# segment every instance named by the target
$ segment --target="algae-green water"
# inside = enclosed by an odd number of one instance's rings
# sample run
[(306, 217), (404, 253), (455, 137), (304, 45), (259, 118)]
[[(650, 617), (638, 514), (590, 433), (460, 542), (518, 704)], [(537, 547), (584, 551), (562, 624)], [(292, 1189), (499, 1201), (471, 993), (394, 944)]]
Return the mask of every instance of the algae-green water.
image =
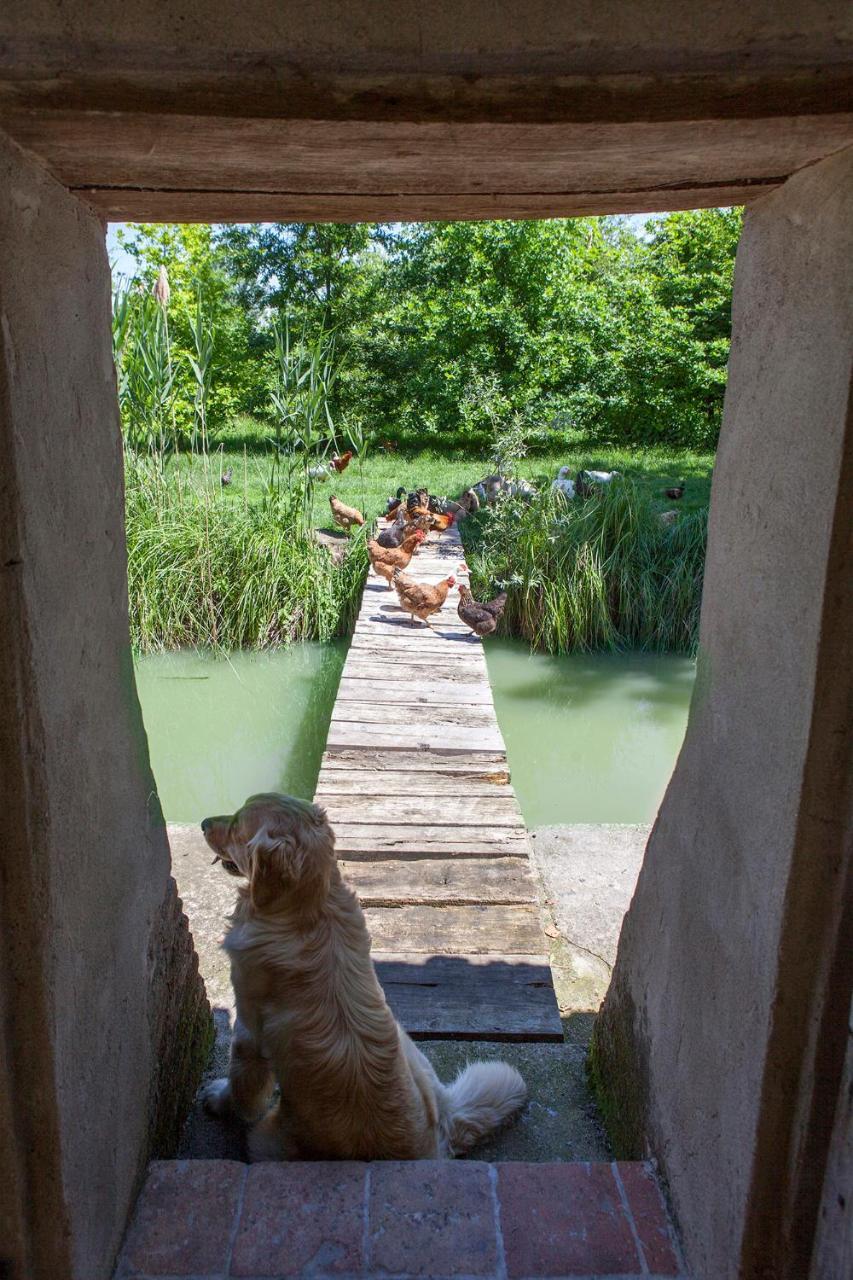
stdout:
[(180, 652), (143, 656), (136, 661), (136, 678), (149, 745), (152, 766), (165, 817), (169, 821), (193, 823), (210, 814), (232, 812), (253, 792), (281, 791), (312, 799), (347, 646), (346, 640), (326, 643), (304, 643), (273, 651), (232, 653), (228, 655)]
[[(682, 741), (693, 680), (693, 663), (682, 658), (640, 654), (532, 656), (522, 642), (486, 641), (486, 654), (498, 717), (507, 746), (513, 781), (527, 824), (649, 822), (654, 817)], [(347, 642), (301, 644), (277, 651), (223, 655), (179, 653), (146, 656), (137, 661), (137, 680), (155, 776), (166, 819), (194, 823), (210, 813), (233, 811), (251, 792), (281, 790), (310, 798), (313, 794)]]
[(574, 823), (647, 823), (654, 819), (683, 740), (694, 677), (693, 660), (680, 657), (640, 653), (549, 656), (531, 654), (522, 642), (497, 640), (484, 644), (498, 719), (507, 747), (512, 781), (528, 826)]

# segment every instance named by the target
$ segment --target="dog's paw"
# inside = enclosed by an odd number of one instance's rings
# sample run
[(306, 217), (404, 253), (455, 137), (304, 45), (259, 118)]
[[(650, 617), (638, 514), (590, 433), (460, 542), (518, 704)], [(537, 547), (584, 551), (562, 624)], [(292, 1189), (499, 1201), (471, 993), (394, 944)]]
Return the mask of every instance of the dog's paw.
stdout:
[(209, 1113), (216, 1116), (221, 1116), (229, 1112), (230, 1102), (230, 1093), (229, 1082), (227, 1078), (210, 1081), (201, 1091), (201, 1099), (204, 1109)]

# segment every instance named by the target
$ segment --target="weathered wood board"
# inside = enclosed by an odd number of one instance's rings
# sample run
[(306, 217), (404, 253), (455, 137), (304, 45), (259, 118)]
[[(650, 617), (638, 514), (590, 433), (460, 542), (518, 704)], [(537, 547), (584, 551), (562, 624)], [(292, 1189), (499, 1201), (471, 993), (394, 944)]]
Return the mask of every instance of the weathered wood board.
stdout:
[[(405, 1028), (417, 1038), (561, 1040), (562, 1033), (548, 962), (526, 830), (509, 777), (504, 743), (496, 718), (482, 643), (457, 617), (458, 594), (450, 592), (432, 627), (412, 623), (382, 579), (369, 577), (340, 683), (315, 795), (333, 825), (342, 874), (361, 896), (379, 974), (390, 1004)], [(431, 538), (406, 571), (420, 582), (438, 582), (449, 574), (468, 582), (457, 529)]]
[(335, 823), (336, 847), (340, 855), (359, 860), (374, 858), (385, 860), (391, 855), (407, 860), (439, 856), (452, 857), (527, 857), (529, 853), (527, 838), (523, 828), (497, 827), (481, 832), (474, 828), (427, 828), (423, 824), (395, 825), (389, 824)]
[(471, 796), (450, 796), (446, 794), (425, 796), (405, 796), (398, 798), (394, 804), (389, 803), (390, 797), (380, 789), (377, 793), (324, 798), (323, 802), (330, 820), (336, 825), (348, 826), (354, 823), (416, 825), (423, 831), (438, 826), (474, 828), (478, 838), (480, 831), (495, 827), (525, 828), (516, 800), (510, 788), (503, 788), (503, 795)]
[(414, 1039), (438, 1039), (560, 1042), (563, 1038), (547, 956), (457, 955), (453, 956), (391, 955), (375, 952), (373, 958), (391, 1010)]
[(536, 884), (527, 859), (459, 860), (438, 859), (406, 863), (398, 860), (366, 862), (340, 861), (342, 875), (358, 894), (363, 906), (428, 905), (462, 906), (489, 903), (505, 905), (535, 904), (537, 900)]
[(541, 943), (541, 923), (538, 907), (531, 905), (503, 905), (478, 903), (460, 906), (430, 905), (400, 905), (369, 908), (365, 913), (374, 949), (405, 954), (455, 955), (462, 954), (534, 954)]

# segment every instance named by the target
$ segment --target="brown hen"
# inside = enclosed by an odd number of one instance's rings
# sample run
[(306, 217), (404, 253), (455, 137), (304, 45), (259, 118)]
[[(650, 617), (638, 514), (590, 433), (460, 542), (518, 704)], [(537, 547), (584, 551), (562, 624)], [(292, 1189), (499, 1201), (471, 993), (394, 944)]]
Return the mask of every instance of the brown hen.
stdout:
[(401, 607), (411, 615), (413, 626), (415, 617), (420, 618), (426, 625), (431, 626), (428, 620), (431, 615), (440, 611), (444, 604), (450, 589), (455, 583), (455, 578), (451, 576), (436, 585), (419, 583), (399, 569), (395, 569), (392, 576), (392, 583), (397, 592)]
[(386, 548), (382, 546), (374, 539), (367, 541), (367, 547), (371, 563), (376, 573), (385, 578), (390, 587), (394, 569), (405, 569), (410, 561), (415, 547), (425, 536), (422, 530), (416, 530), (405, 538), (398, 548)]

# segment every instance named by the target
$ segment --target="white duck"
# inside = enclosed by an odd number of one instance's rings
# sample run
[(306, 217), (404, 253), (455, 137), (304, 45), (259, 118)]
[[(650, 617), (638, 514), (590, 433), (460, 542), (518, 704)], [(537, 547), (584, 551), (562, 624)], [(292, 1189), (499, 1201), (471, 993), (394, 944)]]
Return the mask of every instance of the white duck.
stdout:
[(621, 471), (615, 470), (609, 472), (594, 470), (585, 470), (584, 475), (595, 482), (604, 485), (611, 483), (613, 479), (621, 475)]
[(552, 491), (560, 492), (568, 499), (573, 499), (575, 496), (575, 484), (569, 477), (569, 467), (565, 466), (560, 468), (558, 475), (552, 484)]

